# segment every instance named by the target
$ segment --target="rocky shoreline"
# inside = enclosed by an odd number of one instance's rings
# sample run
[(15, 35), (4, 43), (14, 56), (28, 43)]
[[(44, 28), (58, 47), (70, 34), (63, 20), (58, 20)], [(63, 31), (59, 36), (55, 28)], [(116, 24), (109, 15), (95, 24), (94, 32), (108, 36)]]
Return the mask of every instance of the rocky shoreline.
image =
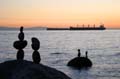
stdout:
[(22, 60), (14, 60), (10, 61), (7, 61), (0, 64), (0, 79), (72, 79), (60, 71), (57, 70), (53, 68), (51, 68), (47, 66), (40, 64), (36, 64), (30, 61)]

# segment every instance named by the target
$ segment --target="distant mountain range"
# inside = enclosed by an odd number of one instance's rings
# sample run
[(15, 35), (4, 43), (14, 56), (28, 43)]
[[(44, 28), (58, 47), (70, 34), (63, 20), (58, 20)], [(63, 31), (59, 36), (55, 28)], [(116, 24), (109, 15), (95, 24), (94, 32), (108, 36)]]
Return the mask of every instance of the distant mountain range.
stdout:
[[(0, 30), (18, 30), (20, 29), (16, 27), (12, 27), (0, 26)], [(46, 30), (46, 27), (31, 27), (29, 28), (23, 28), (26, 30)]]

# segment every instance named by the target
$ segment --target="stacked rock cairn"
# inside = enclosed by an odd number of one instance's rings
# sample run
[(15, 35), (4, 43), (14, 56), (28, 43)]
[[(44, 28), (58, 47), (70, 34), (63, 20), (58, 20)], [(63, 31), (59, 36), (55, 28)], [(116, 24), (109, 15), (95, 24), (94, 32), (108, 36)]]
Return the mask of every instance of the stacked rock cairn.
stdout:
[(18, 50), (17, 54), (16, 58), (17, 56), (17, 60), (23, 60), (24, 58), (24, 50), (23, 49), (27, 46), (27, 42), (28, 41), (24, 40), (24, 36), (23, 27), (20, 28), (20, 33), (18, 34), (18, 38), (19, 40), (14, 42), (13, 47), (17, 49)]
[(32, 41), (32, 45), (31, 46), (34, 51), (32, 55), (33, 62), (37, 64), (39, 64), (39, 63), (41, 60), (40, 54), (39, 54), (38, 50), (40, 47), (40, 43), (38, 39), (34, 37), (30, 40)]

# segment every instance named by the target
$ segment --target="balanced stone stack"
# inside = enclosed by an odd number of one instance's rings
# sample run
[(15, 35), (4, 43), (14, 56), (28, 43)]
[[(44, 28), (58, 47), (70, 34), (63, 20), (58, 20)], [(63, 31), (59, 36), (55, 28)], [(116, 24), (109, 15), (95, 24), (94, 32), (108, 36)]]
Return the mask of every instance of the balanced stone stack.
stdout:
[(20, 34), (19, 32), (18, 38), (19, 40), (14, 42), (13, 47), (14, 45), (14, 49), (15, 48), (18, 50), (17, 55), (17, 60), (23, 60), (24, 58), (24, 50), (23, 49), (27, 46), (27, 42), (28, 41), (24, 40), (24, 36), (23, 27), (20, 28)]
[(38, 64), (41, 60), (40, 55), (38, 51), (38, 50), (40, 47), (40, 43), (38, 39), (36, 38), (32, 38), (32, 46), (31, 44), (33, 51), (34, 49), (33, 56), (32, 54), (33, 60), (34, 62), (23, 60), (24, 58), (24, 53), (23, 48), (25, 48), (27, 44), (27, 41), (25, 40), (24, 39), (23, 27), (21, 27), (20, 30), (20, 32), (18, 36), (19, 40), (14, 42), (13, 46), (18, 50), (17, 55), (17, 60), (5, 61), (7, 62), (0, 63), (0, 79), (72, 79), (60, 71), (57, 70), (53, 68), (51, 68), (47, 66), (40, 64), (42, 63)]
[(40, 54), (39, 54), (38, 50), (40, 47), (40, 43), (38, 39), (34, 37), (32, 39), (32, 46), (31, 44), (33, 51), (34, 49), (33, 55), (32, 53), (33, 62), (37, 64), (39, 64), (39, 63), (41, 60)]

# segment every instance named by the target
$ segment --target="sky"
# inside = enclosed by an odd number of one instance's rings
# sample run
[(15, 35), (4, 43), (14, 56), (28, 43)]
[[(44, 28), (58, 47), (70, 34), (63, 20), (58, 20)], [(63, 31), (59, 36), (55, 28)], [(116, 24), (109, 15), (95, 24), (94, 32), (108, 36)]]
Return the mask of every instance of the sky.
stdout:
[(0, 0), (0, 26), (6, 26), (15, 27), (22, 26), (29, 27), (38, 26), (57, 27), (66, 27), (79, 25), (83, 25), (83, 23), (86, 27), (89, 23), (92, 27), (95, 23), (97, 27), (98, 26), (101, 24), (103, 24), (108, 28), (120, 28), (120, 0)]

